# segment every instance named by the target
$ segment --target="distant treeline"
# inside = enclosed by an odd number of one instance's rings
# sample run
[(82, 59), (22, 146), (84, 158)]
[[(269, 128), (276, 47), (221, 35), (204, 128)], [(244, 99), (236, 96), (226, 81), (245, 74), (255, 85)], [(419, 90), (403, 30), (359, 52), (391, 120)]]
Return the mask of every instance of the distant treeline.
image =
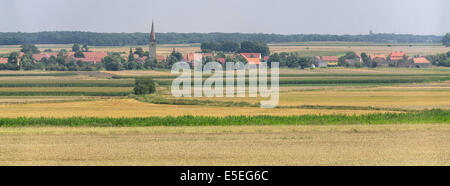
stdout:
[[(274, 42), (299, 42), (322, 41), (360, 42), (395, 43), (437, 43), (442, 41), (443, 36), (426, 35), (390, 34), (351, 35), (330, 35), (308, 34), (288, 35), (272, 34), (250, 33), (157, 33), (157, 39), (159, 44), (192, 43), (201, 43), (207, 41), (221, 42), (222, 41), (232, 41), (236, 42), (249, 41), (262, 41), (267, 43)], [(40, 44), (64, 44), (79, 43), (96, 46), (112, 46), (135, 45), (147, 45), (149, 38), (149, 33), (102, 33), (71, 31), (60, 31), (58, 32), (39, 32), (35, 33), (9, 32), (0, 33), (0, 45)]]

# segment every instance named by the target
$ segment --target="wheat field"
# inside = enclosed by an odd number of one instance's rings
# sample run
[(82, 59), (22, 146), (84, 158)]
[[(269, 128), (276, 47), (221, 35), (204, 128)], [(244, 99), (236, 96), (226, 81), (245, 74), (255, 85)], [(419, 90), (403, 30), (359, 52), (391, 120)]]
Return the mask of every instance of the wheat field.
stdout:
[(418, 125), (379, 125), (307, 126), (232, 126), (220, 127), (216, 126), (200, 127), (125, 127), (103, 128), (81, 127), (72, 128), (66, 127), (38, 127), (16, 128), (0, 128), (0, 165), (179, 165), (320, 165), (450, 165), (450, 144), (448, 139), (450, 135), (450, 126), (446, 124)]

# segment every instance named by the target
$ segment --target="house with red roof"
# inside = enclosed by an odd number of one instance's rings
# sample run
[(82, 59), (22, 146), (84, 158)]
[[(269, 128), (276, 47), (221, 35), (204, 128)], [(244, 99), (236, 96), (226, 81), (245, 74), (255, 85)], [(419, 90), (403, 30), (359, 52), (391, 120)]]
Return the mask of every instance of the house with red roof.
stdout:
[(80, 61), (91, 63), (98, 63), (102, 61), (102, 59), (109, 55), (106, 53), (108, 52), (83, 52), (84, 56), (84, 58), (78, 58), (74, 56), (75, 52), (68, 52), (68, 57), (75, 60)]
[(338, 57), (336, 56), (314, 56), (313, 59), (314, 59), (313, 63), (315, 67), (322, 67), (337, 66), (338, 64)]
[(248, 64), (254, 64), (259, 65), (261, 61), (261, 54), (259, 53), (240, 53), (240, 55), (244, 57), (247, 60)]
[(412, 63), (410, 62), (410, 58), (407, 56), (405, 52), (401, 51), (396, 51), (391, 53), (390, 53), (388, 57), (388, 62), (391, 66), (400, 67), (411, 67)]
[(48, 59), (52, 56), (56, 58), (57, 57), (57, 53), (41, 53), (39, 54), (33, 54), (32, 56), (35, 61), (40, 61), (44, 58)]
[(224, 58), (217, 58), (216, 61), (222, 64), (225, 64), (226, 63), (226, 59)]
[(388, 57), (390, 61), (400, 61), (408, 58), (408, 57), (405, 52), (401, 51), (396, 51), (391, 53), (390, 53)]
[(432, 65), (431, 64), (429, 60), (424, 57), (416, 57), (418, 58), (413, 58), (413, 63), (414, 67), (419, 68), (431, 68)]
[(381, 54), (371, 54), (370, 57), (371, 61), (372, 61), (376, 62), (377, 66), (382, 67), (388, 67), (389, 65), (388, 61), (387, 60), (385, 55)]
[(322, 61), (327, 63), (327, 66), (338, 66), (338, 57), (336, 56), (321, 56), (320, 60), (321, 58), (321, 62)]
[(0, 58), (0, 64), (4, 64), (8, 63), (8, 58)]

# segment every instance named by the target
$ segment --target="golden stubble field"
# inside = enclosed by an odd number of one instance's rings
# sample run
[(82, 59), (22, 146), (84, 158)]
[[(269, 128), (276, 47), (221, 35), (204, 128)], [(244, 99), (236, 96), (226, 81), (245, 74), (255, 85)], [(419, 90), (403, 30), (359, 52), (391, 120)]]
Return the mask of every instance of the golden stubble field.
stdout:
[(0, 128), (0, 165), (446, 165), (450, 165), (450, 124), (418, 125), (374, 125), (290, 126), (231, 126), (221, 127), (217, 126), (199, 127), (129, 127), (102, 128), (82, 127), (73, 128), (52, 127)]
[(0, 116), (4, 118), (27, 117), (53, 117), (57, 118), (72, 117), (111, 117), (118, 118), (125, 117), (174, 116), (182, 116), (186, 115), (201, 116), (216, 116), (220, 117), (227, 116), (237, 116), (244, 115), (248, 116), (261, 115), (288, 116), (293, 115), (318, 114), (341, 114), (356, 115), (372, 113), (383, 113), (392, 111), (374, 110), (351, 110), (335, 109), (331, 110), (325, 109), (265, 109), (257, 107), (217, 107), (197, 105), (173, 105), (155, 104), (140, 102), (133, 99), (109, 99), (82, 101), (60, 102), (46, 102), (36, 103), (14, 104), (0, 104)]

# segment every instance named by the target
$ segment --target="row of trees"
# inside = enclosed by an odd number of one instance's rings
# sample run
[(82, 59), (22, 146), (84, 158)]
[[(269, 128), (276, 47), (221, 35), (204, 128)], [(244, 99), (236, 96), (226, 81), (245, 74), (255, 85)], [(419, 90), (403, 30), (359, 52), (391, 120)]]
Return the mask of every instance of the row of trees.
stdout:
[(243, 53), (260, 53), (264, 56), (266, 56), (270, 54), (270, 52), (269, 48), (266, 43), (257, 41), (243, 41), (239, 43), (232, 41), (224, 41), (220, 42), (208, 41), (209, 42), (205, 42), (201, 43), (201, 48), (202, 52), (210, 52), (214, 51), (227, 52), (231, 52), (236, 53), (234, 52)]
[[(273, 34), (268, 34), (228, 33), (156, 33), (158, 43), (163, 44), (188, 43), (200, 43), (208, 41), (212, 41), (216, 42), (227, 41), (239, 42), (246, 41), (279, 42), (298, 42), (321, 41), (361, 42), (394, 43), (438, 43), (442, 41), (443, 36), (424, 36), (404, 34), (381, 34), (359, 35), (330, 35), (308, 34), (287, 35)], [(59, 32), (40, 32), (36, 33), (8, 32), (4, 32), (0, 33), (0, 45), (42, 44), (60, 44), (83, 43), (96, 46), (113, 46), (136, 45), (143, 45), (148, 44), (149, 38), (149, 33), (99, 33), (89, 32), (67, 31)]]
[(426, 57), (433, 65), (440, 66), (450, 67), (450, 52), (446, 52), (448, 53), (444, 54), (430, 55)]
[(275, 53), (271, 55), (268, 62), (268, 66), (270, 66), (271, 62), (279, 62), (279, 66), (281, 67), (296, 68), (304, 68), (311, 67), (312, 63), (312, 58), (310, 57), (301, 57), (298, 53), (290, 52), (292, 53), (282, 52), (280, 53)]

